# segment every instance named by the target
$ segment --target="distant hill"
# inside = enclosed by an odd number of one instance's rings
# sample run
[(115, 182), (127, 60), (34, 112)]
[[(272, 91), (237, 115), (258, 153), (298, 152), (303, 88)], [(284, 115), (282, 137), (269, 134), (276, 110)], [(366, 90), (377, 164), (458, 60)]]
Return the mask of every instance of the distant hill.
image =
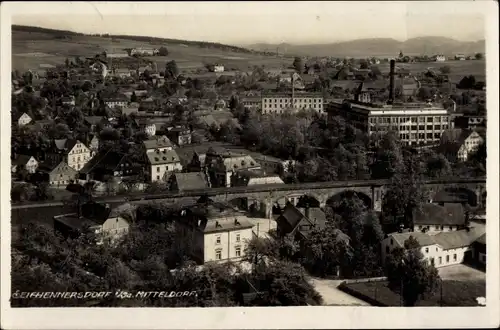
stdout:
[(431, 55), (440, 54), (451, 55), (459, 53), (472, 54), (479, 52), (485, 52), (485, 40), (470, 42), (466, 42), (444, 37), (431, 37), (421, 37), (409, 39), (404, 42), (389, 38), (383, 38), (361, 39), (336, 43), (304, 45), (278, 44), (255, 44), (247, 46), (247, 48), (259, 51), (265, 51), (276, 52), (276, 49), (287, 54), (317, 56), (337, 56), (341, 57), (346, 56), (356, 57), (367, 56), (397, 56), (401, 50), (408, 55)]
[(87, 34), (70, 31), (45, 28), (40, 27), (17, 25), (12, 25), (12, 32), (21, 32), (38, 34), (41, 33), (48, 35), (52, 35), (55, 39), (67, 39), (76, 36), (98, 36), (143, 42), (154, 44), (170, 44), (194, 46), (202, 48), (210, 48), (241, 53), (252, 53), (252, 51), (246, 48), (235, 46), (211, 42), (195, 41), (182, 40), (176, 39), (141, 36), (120, 35), (98, 34)]

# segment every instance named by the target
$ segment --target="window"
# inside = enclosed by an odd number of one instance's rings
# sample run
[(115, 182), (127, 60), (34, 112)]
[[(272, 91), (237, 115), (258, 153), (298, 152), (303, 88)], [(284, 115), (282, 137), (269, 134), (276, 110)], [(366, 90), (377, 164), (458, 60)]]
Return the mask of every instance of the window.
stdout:
[(444, 230), (444, 226), (441, 226), (441, 230)]
[(435, 264), (435, 260), (436, 259), (432, 258), (429, 260), (431, 261), (431, 265), (434, 266)]
[(155, 178), (158, 180), (160, 180), (160, 176), (159, 175)]
[(454, 254), (453, 256), (453, 260), (456, 261), (457, 261), (457, 254)]
[(215, 256), (216, 260), (221, 260), (222, 258), (222, 250), (216, 250), (215, 252)]
[(425, 248), (425, 253), (428, 253), (429, 252), (429, 248), (427, 248), (429, 247)]
[(389, 246), (386, 246), (386, 254), (389, 254), (390, 253), (390, 249)]
[(393, 239), (391, 239), (390, 244), (393, 245)]
[(439, 265), (442, 264), (442, 257), (439, 257), (438, 262), (439, 260)]
[(449, 226), (449, 230), (452, 231), (453, 230), (453, 226)]
[(235, 249), (235, 255), (236, 257), (240, 257), (241, 255), (241, 247), (237, 246)]
[(446, 263), (450, 262), (449, 261), (449, 255), (447, 255), (446, 258)]
[(219, 235), (220, 236), (216, 236), (216, 244), (221, 244), (221, 236)]
[(236, 242), (240, 242), (240, 234), (236, 234)]
[(439, 230), (439, 226), (437, 224), (435, 227), (436, 230)]

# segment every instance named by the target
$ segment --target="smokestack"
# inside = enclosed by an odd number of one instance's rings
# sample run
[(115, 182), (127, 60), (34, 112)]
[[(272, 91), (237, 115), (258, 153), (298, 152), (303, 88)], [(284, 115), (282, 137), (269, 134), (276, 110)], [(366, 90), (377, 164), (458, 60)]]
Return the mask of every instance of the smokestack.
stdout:
[(393, 59), (391, 60), (390, 61), (390, 72), (389, 76), (390, 80), (389, 89), (389, 95), (388, 104), (392, 104), (394, 101), (394, 95), (395, 93), (394, 88), (395, 88), (394, 84), (395, 66), (395, 60)]
[(294, 86), (295, 82), (294, 77), (294, 73), (292, 73), (291, 76), (292, 92), (291, 101), (292, 105), (292, 109), (296, 108), (294, 106)]

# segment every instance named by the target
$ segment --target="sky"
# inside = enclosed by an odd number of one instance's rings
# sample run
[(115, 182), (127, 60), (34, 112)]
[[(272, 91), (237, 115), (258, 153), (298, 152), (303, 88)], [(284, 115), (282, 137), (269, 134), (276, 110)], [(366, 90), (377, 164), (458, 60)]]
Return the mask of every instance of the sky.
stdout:
[(145, 3), (140, 5), (136, 3), (116, 5), (110, 4), (75, 3), (45, 8), (46, 14), (40, 14), (43, 7), (35, 10), (35, 3), (31, 3), (16, 15), (12, 16), (12, 24), (30, 25), (88, 33), (100, 33), (138, 35), (190, 40), (208, 41), (241, 45), (256, 43), (281, 43), (302, 44), (327, 43), (367, 38), (392, 38), (403, 41), (409, 38), (424, 36), (442, 36), (464, 41), (473, 41), (485, 38), (485, 28), (484, 9), (479, 2), (458, 1), (416, 2), (309, 2), (229, 2)]

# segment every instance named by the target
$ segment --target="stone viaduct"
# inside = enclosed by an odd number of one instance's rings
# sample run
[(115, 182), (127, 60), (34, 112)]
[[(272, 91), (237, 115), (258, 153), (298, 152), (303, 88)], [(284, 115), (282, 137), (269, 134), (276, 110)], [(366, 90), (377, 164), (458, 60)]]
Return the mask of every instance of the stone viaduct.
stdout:
[[(389, 184), (389, 180), (364, 180), (358, 181), (316, 182), (312, 183), (259, 185), (243, 187), (216, 188), (182, 192), (183, 193), (154, 194), (138, 197), (130, 196), (129, 200), (162, 200), (174, 202), (183, 198), (190, 197), (205, 196), (215, 201), (227, 202), (247, 209), (251, 207), (255, 208), (268, 217), (272, 216), (273, 205), (283, 207), (287, 201), (297, 204), (299, 198), (306, 196), (315, 201), (320, 207), (324, 207), (330, 199), (341, 196), (346, 193), (355, 193), (368, 207), (381, 212), (383, 196)], [(454, 195), (461, 195), (469, 205), (474, 206), (484, 207), (486, 196), (486, 177), (478, 178), (427, 180), (422, 183), (427, 193), (429, 201), (433, 201), (435, 197), (444, 192)]]

